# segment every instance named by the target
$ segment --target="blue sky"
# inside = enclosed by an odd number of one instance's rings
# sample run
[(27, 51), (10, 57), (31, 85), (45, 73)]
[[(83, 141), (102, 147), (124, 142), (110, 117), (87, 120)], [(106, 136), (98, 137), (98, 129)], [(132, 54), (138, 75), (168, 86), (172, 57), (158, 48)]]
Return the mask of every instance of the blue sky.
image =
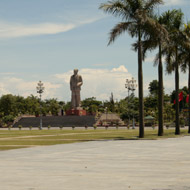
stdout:
[[(94, 96), (102, 100), (108, 100), (111, 93), (113, 91), (115, 99), (120, 99), (125, 97), (127, 93), (124, 87), (125, 79), (133, 77), (137, 79), (137, 54), (131, 50), (131, 44), (136, 40), (130, 38), (127, 34), (123, 34), (111, 46), (107, 47), (108, 38), (108, 34), (110, 30), (119, 20), (98, 10), (100, 4), (107, 1), (101, 0), (37, 0), (1, 0), (0, 3), (0, 91), (0, 95), (10, 93), (17, 95), (27, 96), (31, 94), (36, 95), (36, 85), (39, 80), (43, 81), (46, 89), (44, 94), (44, 98), (55, 98), (66, 101), (70, 100), (69, 81), (73, 69), (78, 68), (81, 75), (83, 76), (84, 84), (81, 91), (82, 99)], [(143, 65), (144, 73), (144, 95), (148, 94), (147, 86), (152, 80), (157, 79), (157, 70), (153, 65), (153, 61), (154, 53), (148, 55), (147, 59)], [(185, 15), (185, 20), (190, 20), (190, 2), (187, 0), (165, 0), (165, 5), (160, 7), (160, 12), (168, 9), (177, 8), (181, 8)], [(165, 77), (165, 91), (169, 93), (174, 89), (174, 75)], [(183, 86), (187, 84), (187, 75), (181, 75), (180, 85)]]

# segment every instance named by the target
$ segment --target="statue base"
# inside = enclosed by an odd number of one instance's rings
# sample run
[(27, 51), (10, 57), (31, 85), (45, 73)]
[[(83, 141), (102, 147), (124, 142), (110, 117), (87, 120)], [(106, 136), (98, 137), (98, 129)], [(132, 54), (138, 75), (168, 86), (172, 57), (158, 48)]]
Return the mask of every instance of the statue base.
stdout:
[(80, 109), (70, 109), (72, 110), (67, 110), (66, 113), (66, 115), (70, 115), (81, 116), (86, 116), (87, 115), (86, 110)]

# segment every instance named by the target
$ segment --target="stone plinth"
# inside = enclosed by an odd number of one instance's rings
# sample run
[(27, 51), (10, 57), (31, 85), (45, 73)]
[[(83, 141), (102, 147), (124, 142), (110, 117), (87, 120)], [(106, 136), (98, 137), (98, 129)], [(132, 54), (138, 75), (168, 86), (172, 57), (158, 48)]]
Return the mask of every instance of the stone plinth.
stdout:
[(77, 110), (79, 109), (70, 109), (72, 110), (67, 110), (66, 113), (66, 115), (70, 115), (81, 116), (86, 116), (87, 114), (86, 115), (86, 110), (81, 109)]

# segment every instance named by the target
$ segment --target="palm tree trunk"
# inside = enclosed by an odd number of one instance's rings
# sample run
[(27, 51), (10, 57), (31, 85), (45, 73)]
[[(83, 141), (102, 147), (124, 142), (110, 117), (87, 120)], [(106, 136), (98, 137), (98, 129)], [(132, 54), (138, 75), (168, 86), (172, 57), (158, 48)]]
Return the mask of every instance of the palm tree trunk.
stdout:
[[(189, 129), (188, 129), (188, 133), (190, 133), (190, 99), (189, 99), (189, 102), (188, 102), (188, 120), (189, 120)], [(190, 55), (189, 55), (189, 65), (188, 66), (189, 66), (188, 92), (189, 91), (189, 93), (188, 94), (190, 95)], [(190, 97), (189, 97), (190, 98)]]
[(162, 48), (161, 45), (161, 41), (159, 44), (159, 64), (158, 68), (159, 84), (159, 90), (158, 105), (159, 122), (158, 136), (163, 136), (164, 132), (163, 127), (163, 73), (162, 58), (161, 52)]
[(142, 60), (142, 56), (141, 39), (141, 31), (139, 26), (138, 33), (138, 78), (139, 94), (139, 138), (144, 138), (144, 108), (143, 91), (143, 77)]
[(179, 71), (178, 56), (178, 49), (176, 46), (176, 61), (175, 65), (176, 63), (175, 68), (175, 84), (176, 92), (175, 96), (176, 102), (175, 106), (176, 110), (176, 123), (175, 134), (178, 135), (180, 134), (179, 118)]

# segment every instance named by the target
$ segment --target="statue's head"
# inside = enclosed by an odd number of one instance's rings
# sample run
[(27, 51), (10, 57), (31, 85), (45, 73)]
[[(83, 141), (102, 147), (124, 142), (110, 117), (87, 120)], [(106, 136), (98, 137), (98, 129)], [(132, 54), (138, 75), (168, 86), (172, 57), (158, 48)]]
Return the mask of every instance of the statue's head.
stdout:
[(74, 69), (74, 75), (77, 75), (78, 73), (78, 69)]

